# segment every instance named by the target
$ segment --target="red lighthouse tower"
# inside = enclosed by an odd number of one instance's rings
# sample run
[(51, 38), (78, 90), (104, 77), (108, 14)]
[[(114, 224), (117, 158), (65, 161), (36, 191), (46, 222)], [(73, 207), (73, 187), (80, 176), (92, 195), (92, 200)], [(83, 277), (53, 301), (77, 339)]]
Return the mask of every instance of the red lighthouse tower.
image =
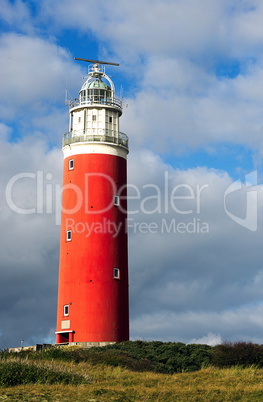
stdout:
[(79, 98), (70, 103), (70, 117), (69, 132), (64, 135), (62, 148), (64, 156), (60, 253), (56, 343), (75, 342), (115, 342), (129, 340), (128, 274), (127, 232), (126, 228), (127, 208), (126, 186), (127, 182), (126, 165), (128, 150), (128, 137), (119, 131), (119, 118), (122, 113), (122, 102), (115, 98), (115, 90), (113, 82), (105, 73), (103, 64), (115, 64), (82, 59), (78, 59), (90, 62), (88, 77), (79, 93)]

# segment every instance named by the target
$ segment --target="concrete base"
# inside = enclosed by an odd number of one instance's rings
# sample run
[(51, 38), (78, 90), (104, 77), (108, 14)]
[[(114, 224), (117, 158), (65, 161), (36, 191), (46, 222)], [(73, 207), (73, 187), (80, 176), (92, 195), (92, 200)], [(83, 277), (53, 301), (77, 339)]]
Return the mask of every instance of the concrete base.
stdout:
[(33, 346), (22, 347), (8, 348), (9, 353), (15, 352), (16, 353), (24, 351), (37, 351), (48, 348), (53, 347), (62, 347), (67, 346), (71, 347), (78, 346), (83, 348), (100, 347), (106, 346), (109, 345), (117, 343), (115, 342), (67, 342), (69, 343), (51, 344), (37, 344)]
[(16, 353), (24, 351), (38, 351), (47, 348), (49, 348), (53, 345), (51, 344), (37, 344), (33, 346), (22, 347), (8, 348), (9, 353), (14, 352)]

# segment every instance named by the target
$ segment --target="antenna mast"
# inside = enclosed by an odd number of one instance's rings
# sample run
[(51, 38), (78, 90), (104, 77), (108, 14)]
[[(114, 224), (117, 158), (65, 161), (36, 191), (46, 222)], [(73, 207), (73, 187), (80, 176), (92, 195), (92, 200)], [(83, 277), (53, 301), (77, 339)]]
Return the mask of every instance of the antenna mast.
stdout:
[(88, 62), (95, 64), (101, 64), (110, 65), (119, 66), (119, 64), (117, 63), (108, 62), (95, 60), (87, 59), (79, 58), (75, 58), (73, 59), (78, 60)]

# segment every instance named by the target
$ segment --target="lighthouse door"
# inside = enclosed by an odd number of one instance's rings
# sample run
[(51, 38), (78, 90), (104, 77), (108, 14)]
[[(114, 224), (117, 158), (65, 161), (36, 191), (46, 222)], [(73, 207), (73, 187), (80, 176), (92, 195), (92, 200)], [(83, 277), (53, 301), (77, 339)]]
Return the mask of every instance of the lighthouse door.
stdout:
[(67, 332), (62, 332), (64, 333), (59, 333), (58, 335), (58, 339), (59, 339), (57, 343), (68, 343), (69, 341), (69, 333)]

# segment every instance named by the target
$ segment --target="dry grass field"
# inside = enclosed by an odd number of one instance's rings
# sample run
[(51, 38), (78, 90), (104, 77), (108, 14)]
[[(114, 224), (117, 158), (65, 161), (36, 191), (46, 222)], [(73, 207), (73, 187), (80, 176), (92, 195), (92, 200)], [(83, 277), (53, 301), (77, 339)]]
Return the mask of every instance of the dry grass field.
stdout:
[(187, 345), (180, 343), (172, 343), (131, 341), (100, 348), (85, 349), (77, 347), (55, 347), (36, 352), (28, 351), (17, 353), (0, 352), (0, 401), (78, 401), (82, 402), (91, 401), (117, 401), (121, 402), (138, 401), (142, 402), (147, 401), (161, 402), (170, 401), (210, 401), (230, 401), (263, 401), (263, 345), (257, 345), (241, 342), (233, 344), (227, 343), (213, 347), (205, 345)]
[(258, 369), (254, 367), (245, 368), (235, 367), (224, 369), (210, 367), (189, 373), (167, 374), (148, 372), (137, 372), (118, 367), (113, 367), (101, 364), (97, 365), (84, 362), (77, 363), (56, 361), (24, 361), (22, 365), (36, 365), (60, 372), (80, 375), (84, 377), (86, 383), (77, 385), (68, 385), (54, 384), (50, 385), (32, 384), (7, 387), (0, 387), (0, 401), (94, 401), (121, 401), (125, 402), (134, 401), (229, 401), (263, 401), (263, 369)]

